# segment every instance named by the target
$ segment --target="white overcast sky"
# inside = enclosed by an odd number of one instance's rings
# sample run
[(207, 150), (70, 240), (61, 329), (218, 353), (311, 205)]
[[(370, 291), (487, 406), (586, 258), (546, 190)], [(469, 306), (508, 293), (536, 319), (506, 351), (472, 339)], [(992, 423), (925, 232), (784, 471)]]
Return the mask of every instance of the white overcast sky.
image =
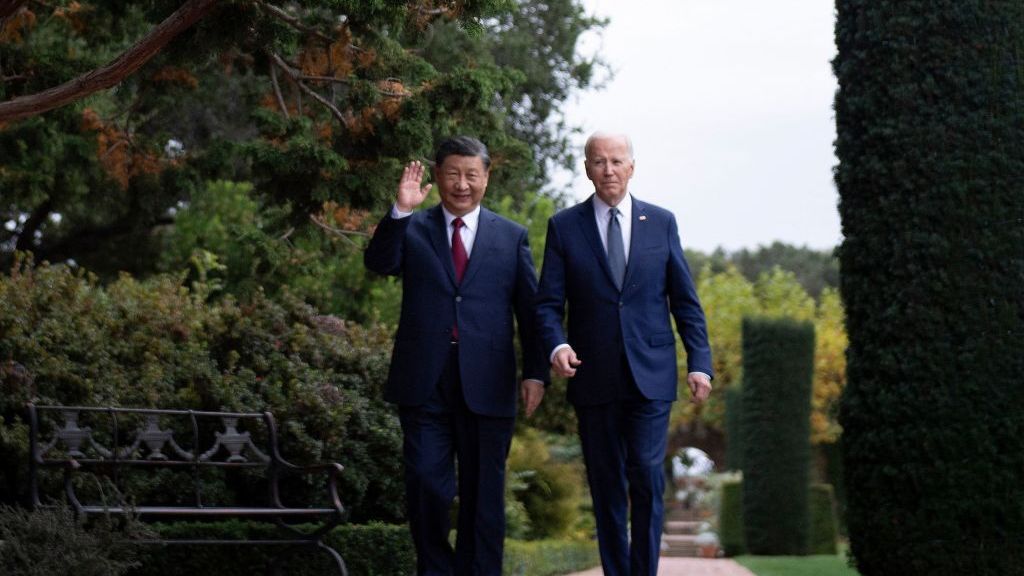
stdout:
[[(816, 0), (582, 0), (588, 13), (611, 18), (603, 34), (585, 37), (582, 48), (585, 53), (599, 52), (615, 72), (603, 90), (589, 91), (568, 103), (567, 116), (587, 133), (597, 129), (628, 132), (632, 136), (637, 163), (630, 190), (636, 197), (672, 210), (677, 218), (684, 247), (700, 250), (754, 248), (777, 240), (816, 249), (829, 249), (841, 242), (836, 190), (832, 180), (834, 127), (832, 105), (836, 83), (829, 64), (835, 54), (833, 1)], [(593, 192), (580, 165), (580, 174), (572, 187), (578, 200)]]

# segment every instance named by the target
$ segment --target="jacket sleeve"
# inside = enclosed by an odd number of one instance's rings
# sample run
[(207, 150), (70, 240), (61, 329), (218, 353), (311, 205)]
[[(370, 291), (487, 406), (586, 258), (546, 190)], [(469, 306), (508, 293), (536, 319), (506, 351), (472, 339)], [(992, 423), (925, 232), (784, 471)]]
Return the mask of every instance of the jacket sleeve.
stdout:
[(706, 373), (713, 378), (711, 352), (707, 334), (706, 319), (691, 274), (682, 249), (675, 218), (670, 216), (668, 234), (670, 254), (667, 273), (670, 310), (674, 318), (687, 355), (688, 372), (698, 371)]
[(526, 232), (524, 229), (518, 241), (517, 274), (515, 300), (514, 304), (523, 359), (522, 379), (536, 379), (548, 384), (550, 380), (550, 369), (542, 350), (536, 327), (535, 315), (536, 297), (538, 287), (535, 268)]
[(543, 357), (546, 363), (551, 351), (557, 346), (567, 342), (563, 328), (566, 298), (566, 279), (562, 245), (554, 219), (550, 219), (548, 227), (541, 277), (536, 300), (536, 326)]
[(366, 268), (379, 274), (396, 276), (401, 274), (403, 259), (403, 249), (405, 234), (412, 219), (412, 216), (396, 219), (391, 216), (389, 211), (378, 225), (364, 253), (364, 264)]

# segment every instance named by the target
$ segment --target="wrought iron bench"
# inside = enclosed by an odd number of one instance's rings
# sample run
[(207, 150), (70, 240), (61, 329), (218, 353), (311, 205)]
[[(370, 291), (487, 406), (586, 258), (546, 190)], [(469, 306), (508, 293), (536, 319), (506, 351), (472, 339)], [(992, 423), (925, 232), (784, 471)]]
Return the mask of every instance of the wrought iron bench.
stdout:
[[(152, 541), (170, 544), (235, 544), (312, 546), (326, 553), (341, 575), (348, 575), (342, 556), (323, 541), (324, 536), (346, 518), (339, 494), (336, 480), (344, 467), (334, 462), (311, 466), (295, 466), (280, 455), (275, 421), (271, 413), (242, 413), (36, 405), (27, 404), (30, 433), (30, 496), (33, 507), (42, 507), (41, 472), (49, 467), (62, 470), (64, 497), (77, 515), (130, 514), (147, 521), (246, 519), (272, 522), (284, 530), (282, 539), (244, 540), (208, 540), (158, 539)], [(172, 502), (157, 505), (97, 502), (84, 498), (75, 480), (86, 471), (109, 479), (116, 487), (128, 471), (159, 469), (173, 469), (191, 475), (191, 495), (173, 494)], [(252, 469), (261, 473), (267, 486), (267, 497), (258, 506), (223, 506), (204, 502), (202, 473), (213, 469), (227, 470)], [(326, 504), (320, 507), (289, 507), (282, 502), (282, 480), (289, 475), (318, 473), (326, 476)], [(271, 573), (278, 573), (284, 555), (274, 555)], [(294, 523), (313, 524), (313, 528), (299, 529)], [(264, 449), (257, 447), (259, 438)]]

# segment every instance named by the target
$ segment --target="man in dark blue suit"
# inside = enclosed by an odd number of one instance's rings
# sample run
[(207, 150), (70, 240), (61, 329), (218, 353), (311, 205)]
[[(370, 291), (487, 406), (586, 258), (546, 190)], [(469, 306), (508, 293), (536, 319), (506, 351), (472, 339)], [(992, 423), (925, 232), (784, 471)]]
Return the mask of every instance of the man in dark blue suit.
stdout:
[[(627, 136), (596, 133), (587, 140), (585, 168), (596, 192), (589, 199), (550, 218), (538, 297), (537, 316), (540, 339), (556, 373), (569, 379), (568, 398), (575, 408), (593, 502), (603, 569), (606, 575), (654, 575), (657, 571), (663, 515), (664, 471), (667, 430), (671, 404), (677, 398), (677, 370), (675, 341), (670, 316), (674, 319), (687, 354), (689, 386), (696, 402), (704, 401), (711, 391), (711, 356), (704, 315), (681, 246), (673, 214), (632, 197), (626, 188), (635, 168), (631, 143)], [(566, 304), (568, 308), (568, 339), (562, 330)], [(630, 515), (631, 539), (627, 538), (627, 511)]]
[[(404, 170), (393, 209), (379, 224), (363, 257), (366, 267), (378, 273), (402, 276), (403, 292), (401, 313), (385, 394), (386, 400), (398, 404), (402, 428), (408, 517), (417, 555), (418, 575), (501, 575), (505, 526), (504, 503), (504, 469), (514, 427), (517, 385), (513, 319), (517, 322), (524, 363), (520, 391), (529, 417), (542, 399), (549, 369), (534, 335), (534, 304), (537, 282), (525, 228), (479, 206), (488, 182), (490, 159), (485, 145), (473, 138), (461, 136), (443, 141), (436, 151), (434, 173), (442, 203), (436, 207), (414, 213), (432, 187), (420, 185), (425, 170), (419, 162), (411, 162)], [(459, 505), (455, 551), (449, 544), (449, 513), (456, 491), (455, 461), (457, 460)]]

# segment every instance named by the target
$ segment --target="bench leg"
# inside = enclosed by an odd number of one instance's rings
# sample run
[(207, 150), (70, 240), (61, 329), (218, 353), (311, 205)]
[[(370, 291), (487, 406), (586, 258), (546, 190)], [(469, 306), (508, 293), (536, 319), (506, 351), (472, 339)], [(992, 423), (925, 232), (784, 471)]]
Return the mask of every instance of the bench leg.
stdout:
[(332, 558), (338, 569), (340, 576), (348, 576), (347, 569), (343, 559), (339, 553), (329, 546), (323, 543), (323, 541), (317, 541), (317, 546), (326, 552)]

